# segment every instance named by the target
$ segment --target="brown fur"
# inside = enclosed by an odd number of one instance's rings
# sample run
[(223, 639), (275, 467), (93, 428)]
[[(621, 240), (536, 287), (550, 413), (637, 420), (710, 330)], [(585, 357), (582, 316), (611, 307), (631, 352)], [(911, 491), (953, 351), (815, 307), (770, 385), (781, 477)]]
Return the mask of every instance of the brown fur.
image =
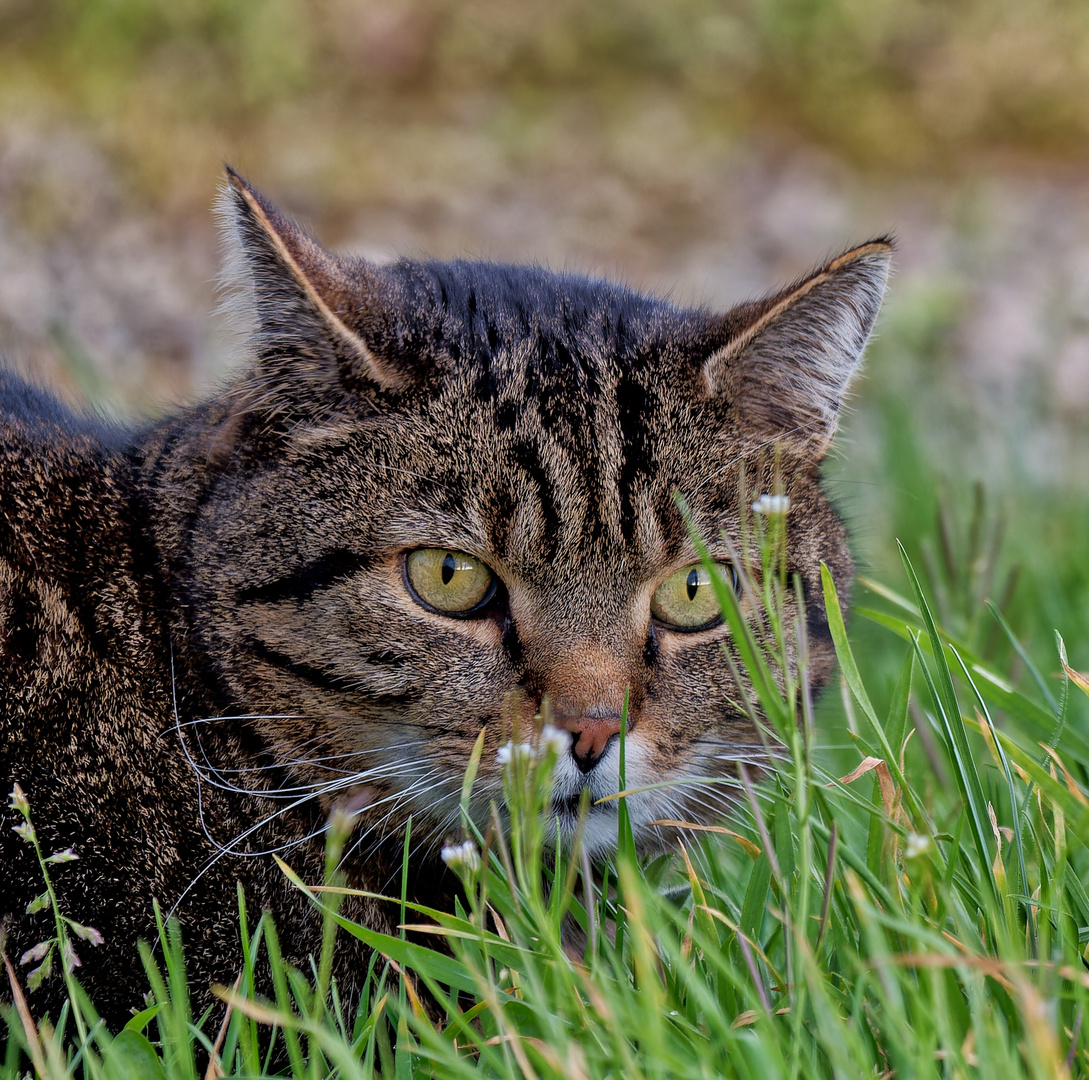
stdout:
[[(347, 865), (354, 883), (381, 892), (395, 887), (405, 820), (413, 814), (412, 895), (433, 902), (452, 887), (435, 853), (455, 828), (457, 799), (469, 749), (484, 724), (488, 746), (475, 794), (481, 807), (500, 790), (497, 751), (512, 707), (529, 718), (546, 695), (578, 752), (602, 756), (589, 773), (561, 760), (556, 808), (564, 816), (583, 785), (597, 798), (616, 790), (614, 723), (629, 692), (628, 785), (732, 773), (731, 756), (753, 754), (757, 736), (735, 707), (722, 625), (686, 634), (654, 623), (649, 601), (658, 583), (696, 558), (673, 498), (682, 492), (716, 559), (727, 560), (722, 533), (740, 542), (742, 462), (752, 493), (769, 488), (773, 444), (791, 505), (788, 560), (808, 594), (814, 682), (826, 680), (834, 660), (818, 595), (820, 559), (846, 588), (852, 570), (841, 523), (821, 491), (818, 470), (880, 301), (890, 248), (883, 240), (849, 252), (783, 293), (724, 315), (681, 309), (609, 284), (532, 269), (468, 263), (371, 265), (327, 253), (232, 173), (225, 201), (253, 331), (251, 368), (212, 400), (142, 430), (118, 430), (73, 414), (10, 375), (0, 379), (0, 778), (27, 791), (45, 848), (76, 847), (81, 860), (56, 872), (64, 910), (106, 936), (102, 949), (81, 948), (83, 981), (106, 1016), (123, 1019), (146, 987), (134, 943), (153, 936), (152, 897), (181, 917), (194, 989), (232, 979), (239, 965), (234, 882), (242, 881), (250, 909), (272, 908), (289, 957), (299, 964), (317, 946), (315, 919), (264, 851), (276, 848), (308, 879), (321, 877), (323, 821), (334, 804), (363, 803)], [(486, 563), (500, 580), (496, 599), (470, 619), (435, 613), (416, 601), (405, 583), (404, 554), (422, 546), (465, 552)], [(49, 914), (23, 914), (41, 884), (28, 847), (5, 827), (0, 900), (16, 955), (49, 934)], [(661, 844), (656, 817), (713, 818), (724, 802), (707, 787), (686, 786), (629, 800), (640, 844)], [(615, 802), (594, 808), (590, 840), (600, 849), (615, 826)], [(347, 993), (365, 958), (348, 943), (337, 967)], [(387, 930), (394, 912), (358, 901), (350, 914)], [(57, 981), (39, 991), (39, 1006), (57, 1004)]]

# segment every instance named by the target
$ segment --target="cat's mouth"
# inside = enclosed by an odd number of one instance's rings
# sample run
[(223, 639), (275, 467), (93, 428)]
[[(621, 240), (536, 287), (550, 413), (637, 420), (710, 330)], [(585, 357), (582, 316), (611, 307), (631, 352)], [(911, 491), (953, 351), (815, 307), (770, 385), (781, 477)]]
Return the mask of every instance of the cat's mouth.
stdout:
[[(566, 833), (577, 829), (581, 817), (585, 815), (587, 822), (597, 822), (597, 827), (616, 822), (618, 805), (617, 795), (620, 790), (619, 761), (617, 738), (606, 737), (598, 751), (598, 759), (592, 768), (587, 769), (578, 761), (574, 745), (570, 752), (560, 757), (556, 764), (550, 803), (552, 813)], [(639, 775), (643, 753), (638, 739), (629, 739), (628, 752), (628, 766), (629, 776)]]
[[(581, 810), (582, 796), (580, 791), (563, 796), (554, 796), (551, 803), (553, 814), (564, 820), (573, 819), (577, 820)], [(615, 800), (605, 803), (596, 803), (592, 793), (588, 805), (588, 814), (595, 814), (603, 812), (615, 812)], [(583, 790), (588, 789), (590, 785), (586, 785)]]
[(617, 800), (598, 802), (591, 789), (590, 798), (585, 804), (580, 790), (574, 793), (554, 795), (551, 801), (552, 819), (551, 828), (557, 830), (568, 852), (576, 836), (580, 836), (582, 848), (590, 858), (595, 860), (607, 856), (617, 849)]

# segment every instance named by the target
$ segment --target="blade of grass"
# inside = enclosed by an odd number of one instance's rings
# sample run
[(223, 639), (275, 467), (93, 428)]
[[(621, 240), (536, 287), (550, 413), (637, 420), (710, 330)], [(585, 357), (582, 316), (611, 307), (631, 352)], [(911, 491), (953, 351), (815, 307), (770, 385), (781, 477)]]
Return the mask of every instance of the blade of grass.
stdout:
[[(986, 704), (966, 666), (954, 649), (954, 655), (958, 661), (964, 678), (975, 696), (978, 708), (990, 732), (992, 744), (999, 758), (1007, 786), (1013, 820), (1013, 828), (1019, 878), (1016, 890), (1027, 894), (1029, 890), (1029, 880), (1025, 857), (1021, 815), (1018, 811), (1018, 802), (1013, 773), (1007, 756), (997, 736), (997, 730)], [(1030, 905), (1026, 910), (1030, 935), (1035, 953), (1035, 921), (1033, 909)], [(1010, 926), (1011, 934), (1015, 928)]]
[[(846, 628), (835, 584), (826, 565), (822, 561), (821, 574), (825, 606), (830, 631), (844, 679), (867, 719), (878, 741), (880, 749), (913, 817), (922, 818), (921, 808), (910, 785), (906, 781), (900, 770), (899, 761), (899, 749), (903, 736), (891, 743), (884, 726), (879, 720), (865, 687), (846, 633)], [(898, 710), (902, 704), (904, 719), (897, 730), (902, 732), (907, 709), (907, 700), (910, 694), (911, 660), (904, 662), (908, 669), (906, 686), (902, 682), (897, 686), (898, 695), (893, 701)]]
[[(902, 544), (897, 542), (903, 564), (913, 590), (931, 645), (934, 664), (937, 670), (937, 685), (933, 680), (920, 649), (919, 656), (924, 676), (940, 714), (959, 787), (966, 801), (971, 821), (973, 835), (979, 854), (982, 869), (990, 866), (991, 859), (987, 839), (989, 824), (986, 813), (986, 803), (954, 688), (952, 675), (941, 640), (918, 578)], [(991, 875), (985, 873), (992, 898), (999, 904), (997, 889)]]

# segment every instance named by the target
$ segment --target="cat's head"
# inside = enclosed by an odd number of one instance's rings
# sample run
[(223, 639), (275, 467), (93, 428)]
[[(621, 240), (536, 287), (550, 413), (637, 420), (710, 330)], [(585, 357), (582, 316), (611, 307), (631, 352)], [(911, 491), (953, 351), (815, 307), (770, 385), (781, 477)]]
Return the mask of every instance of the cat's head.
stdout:
[[(789, 498), (787, 566), (801, 581), (806, 599), (811, 680), (823, 683), (834, 663), (818, 581), (822, 559), (845, 589), (852, 570), (842, 525), (820, 489), (818, 470), (880, 304), (891, 248), (883, 239), (850, 251), (778, 294), (722, 314), (682, 308), (601, 280), (484, 262), (374, 264), (331, 255), (232, 173), (223, 201), (253, 334), (250, 371), (207, 408), (186, 465), (199, 480), (166, 480), (188, 490), (184, 591), (195, 637), (234, 711), (249, 715), (273, 755), (328, 805), (354, 796), (370, 828), (393, 830), (412, 813), (414, 837), (453, 835), (464, 769), (482, 725), (488, 737), (475, 795), (485, 807), (501, 788), (497, 750), (547, 702), (570, 741), (556, 768), (555, 810), (570, 828), (584, 787), (595, 800), (617, 792), (620, 718), (627, 694), (626, 787), (733, 776), (738, 761), (761, 761), (760, 737), (743, 711), (725, 654), (733, 648), (675, 498), (684, 496), (697, 529), (731, 581), (727, 539), (740, 548), (747, 505), (775, 482)], [(658, 819), (709, 820), (727, 807), (720, 787), (683, 782), (628, 797), (637, 839), (648, 847), (661, 840)], [(592, 807), (587, 836), (597, 851), (616, 841), (616, 801)]]

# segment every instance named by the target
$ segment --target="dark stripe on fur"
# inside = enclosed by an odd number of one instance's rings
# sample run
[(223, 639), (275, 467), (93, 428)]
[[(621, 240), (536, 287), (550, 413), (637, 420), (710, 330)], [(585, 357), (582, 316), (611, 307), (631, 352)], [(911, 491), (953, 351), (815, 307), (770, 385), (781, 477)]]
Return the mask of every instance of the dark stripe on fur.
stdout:
[(309, 599), (316, 591), (330, 586), (344, 578), (358, 573), (368, 568), (372, 561), (363, 556), (343, 549), (338, 549), (325, 554), (315, 561), (284, 577), (265, 583), (244, 588), (236, 594), (240, 603), (278, 603), (288, 600), (301, 601)]

